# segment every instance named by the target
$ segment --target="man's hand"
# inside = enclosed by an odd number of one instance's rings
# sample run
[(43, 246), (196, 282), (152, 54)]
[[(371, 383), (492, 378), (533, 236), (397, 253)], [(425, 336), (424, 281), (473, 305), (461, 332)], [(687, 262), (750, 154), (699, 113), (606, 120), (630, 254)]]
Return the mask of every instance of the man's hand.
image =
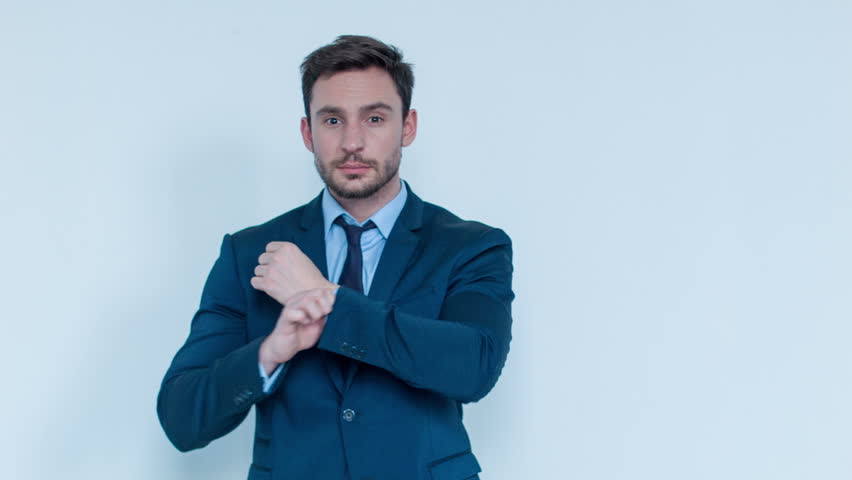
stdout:
[(250, 282), (254, 288), (265, 292), (280, 303), (285, 306), (291, 297), (303, 291), (319, 288), (331, 288), (336, 286), (325, 279), (320, 271), (312, 262), (295, 244), (288, 242), (270, 242), (266, 247), (266, 251), (258, 257), (259, 264), (254, 270), (255, 275)]
[(326, 317), (331, 311), (334, 303), (335, 291), (329, 288), (319, 288), (302, 292), (291, 297), (281, 313), (273, 330), (262, 343), (260, 347), (259, 360), (265, 372), (269, 375), (280, 364), (290, 360), (297, 352), (313, 347), (317, 343), (325, 325)]

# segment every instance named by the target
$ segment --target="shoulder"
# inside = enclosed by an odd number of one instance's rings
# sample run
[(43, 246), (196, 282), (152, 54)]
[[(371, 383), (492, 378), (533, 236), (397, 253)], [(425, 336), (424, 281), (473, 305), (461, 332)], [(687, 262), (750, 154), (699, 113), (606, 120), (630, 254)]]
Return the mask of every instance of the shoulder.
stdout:
[(463, 219), (443, 207), (423, 201), (423, 210), (422, 234), (437, 240), (465, 245), (486, 243), (491, 246), (503, 244), (511, 244), (510, 238), (503, 230), (478, 221), (468, 220)]
[(508, 301), (515, 297), (510, 288), (513, 269), (512, 259), (513, 255), (511, 239), (503, 230), (478, 221), (464, 220), (443, 207), (424, 202), (421, 239), (426, 242), (426, 248), (434, 257), (441, 258), (448, 267), (448, 295), (459, 293), (463, 290), (471, 290)]
[(280, 236), (285, 235), (291, 235), (299, 226), (306, 205), (302, 205), (263, 223), (241, 229), (231, 234), (235, 241), (242, 243), (250, 243), (256, 241), (262, 241), (266, 242), (274, 240), (281, 240)]

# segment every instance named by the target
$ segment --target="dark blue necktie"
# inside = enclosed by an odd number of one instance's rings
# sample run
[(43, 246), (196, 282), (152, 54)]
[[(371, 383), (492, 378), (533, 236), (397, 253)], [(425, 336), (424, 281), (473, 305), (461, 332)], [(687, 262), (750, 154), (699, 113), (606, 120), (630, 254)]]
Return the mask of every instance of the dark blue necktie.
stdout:
[(365, 294), (362, 281), (363, 275), (363, 262), (361, 246), (361, 237), (363, 232), (377, 227), (372, 221), (367, 222), (363, 227), (347, 224), (341, 215), (336, 218), (334, 223), (342, 227), (346, 234), (348, 247), (345, 263), (339, 279), (338, 284), (355, 290)]

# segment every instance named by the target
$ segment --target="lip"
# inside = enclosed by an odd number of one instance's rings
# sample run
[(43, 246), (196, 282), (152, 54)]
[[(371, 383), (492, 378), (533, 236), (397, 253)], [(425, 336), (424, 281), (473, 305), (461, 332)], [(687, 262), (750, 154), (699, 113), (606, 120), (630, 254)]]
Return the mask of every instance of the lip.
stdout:
[(341, 170), (346, 173), (360, 173), (370, 168), (369, 165), (361, 164), (345, 164), (338, 167)]

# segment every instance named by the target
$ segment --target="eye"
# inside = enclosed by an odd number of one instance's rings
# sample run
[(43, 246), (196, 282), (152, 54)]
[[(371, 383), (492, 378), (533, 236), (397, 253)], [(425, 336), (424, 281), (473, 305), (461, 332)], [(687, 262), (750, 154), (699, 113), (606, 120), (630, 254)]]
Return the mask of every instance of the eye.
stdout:
[(377, 124), (382, 122), (384, 120), (382, 117), (378, 116), (372, 116), (368, 118), (368, 122), (371, 123)]
[(338, 118), (334, 117), (330, 117), (325, 120), (324, 121), (325, 124), (330, 125), (337, 125), (341, 122), (340, 121)]

